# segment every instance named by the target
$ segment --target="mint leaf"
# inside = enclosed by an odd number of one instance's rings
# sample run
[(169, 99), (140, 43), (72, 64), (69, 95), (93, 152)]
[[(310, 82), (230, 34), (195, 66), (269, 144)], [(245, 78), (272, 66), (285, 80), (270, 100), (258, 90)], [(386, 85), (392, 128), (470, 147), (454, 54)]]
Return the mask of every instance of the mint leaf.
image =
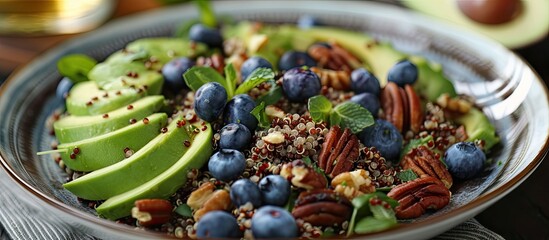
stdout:
[(268, 116), (266, 115), (265, 110), (265, 104), (266, 103), (262, 102), (254, 108), (250, 113), (258, 120), (258, 125), (262, 128), (269, 128), (271, 125), (271, 123)]
[(273, 80), (271, 84), (272, 86), (268, 93), (256, 99), (256, 103), (266, 102), (264, 103), (267, 105), (271, 105), (277, 103), (283, 96), (283, 94), (282, 87), (278, 86)]
[(199, 9), (201, 22), (206, 25), (210, 27), (216, 27), (217, 23), (215, 15), (208, 0), (197, 0), (195, 1)]
[(268, 68), (259, 68), (255, 70), (247, 77), (247, 78), (236, 90), (235, 95), (246, 93), (250, 91), (251, 89), (264, 82), (274, 79), (275, 75), (272, 69)]
[(227, 84), (224, 78), (217, 71), (210, 67), (195, 66), (186, 71), (183, 75), (186, 83), (192, 91), (196, 91), (204, 84), (210, 82), (215, 82), (219, 83), (226, 89), (228, 88)]
[(226, 89), (228, 96), (229, 99), (231, 99), (234, 94), (237, 78), (237, 74), (235, 69), (232, 63), (229, 63), (224, 69), (225, 75)]
[(354, 229), (354, 232), (359, 234), (363, 234), (377, 232), (385, 230), (390, 228), (396, 225), (397, 223), (387, 219), (378, 219), (374, 217), (370, 216), (362, 219), (357, 223)]
[(333, 105), (332, 104), (326, 97), (321, 95), (319, 95), (309, 98), (308, 103), (308, 109), (310, 113), (310, 115), (315, 122), (319, 122), (321, 121), (328, 122)]
[(360, 132), (365, 128), (374, 124), (374, 118), (368, 110), (356, 103), (350, 102), (345, 102), (338, 105), (334, 108), (330, 114), (330, 125), (339, 125), (343, 128), (348, 128), (355, 134)]
[(403, 171), (402, 171), (398, 173), (397, 177), (403, 182), (406, 182), (411, 181), (419, 177), (410, 169), (408, 169)]
[(87, 81), (89, 80), (87, 76), (90, 71), (97, 63), (97, 61), (83, 54), (71, 54), (63, 57), (58, 60), (57, 65), (58, 70), (61, 75), (70, 79), (75, 83), (80, 82)]
[(190, 207), (186, 204), (180, 204), (175, 210), (175, 212), (184, 217), (192, 217), (192, 211)]

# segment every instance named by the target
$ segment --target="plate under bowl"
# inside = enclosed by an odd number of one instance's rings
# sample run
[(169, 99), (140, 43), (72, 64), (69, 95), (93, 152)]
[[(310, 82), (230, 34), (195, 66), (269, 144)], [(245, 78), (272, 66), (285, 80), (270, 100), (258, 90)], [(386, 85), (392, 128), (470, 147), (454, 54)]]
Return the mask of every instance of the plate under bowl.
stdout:
[[(435, 236), (474, 216), (495, 202), (516, 187), (529, 176), (541, 161), (548, 148), (549, 125), (548, 96), (546, 87), (532, 69), (514, 54), (495, 42), (457, 28), (434, 22), (400, 8), (371, 2), (322, 1), (318, 2), (297, 1), (290, 4), (266, 1), (256, 1), (252, 4), (248, 1), (215, 1), (215, 10), (221, 14), (234, 16), (238, 20), (258, 20), (275, 23), (293, 23), (300, 15), (307, 14), (316, 16), (331, 25), (365, 32), (381, 40), (392, 42), (399, 49), (407, 53), (421, 55), (442, 65), (445, 73), (454, 83), (458, 92), (473, 96), (497, 128), (502, 143), (490, 156), (494, 164), (480, 177), (462, 184), (454, 190), (451, 204), (442, 210), (384, 232), (373, 234), (368, 237), (417, 239)], [(96, 217), (93, 211), (77, 201), (75, 196), (61, 187), (67, 177), (49, 156), (37, 156), (36, 152), (49, 149), (52, 139), (46, 127), (47, 116), (63, 104), (54, 97), (55, 88), (61, 77), (56, 70), (56, 62), (61, 56), (71, 53), (84, 53), (96, 59), (101, 60), (131, 41), (143, 37), (172, 35), (177, 25), (186, 20), (197, 17), (197, 10), (192, 6), (183, 5), (150, 12), (118, 20), (99, 29), (65, 43), (43, 55), (18, 71), (0, 88), (0, 161), (14, 181), (37, 205), (82, 231), (103, 238), (157, 238), (168, 237), (162, 234), (136, 230), (131, 227)]]

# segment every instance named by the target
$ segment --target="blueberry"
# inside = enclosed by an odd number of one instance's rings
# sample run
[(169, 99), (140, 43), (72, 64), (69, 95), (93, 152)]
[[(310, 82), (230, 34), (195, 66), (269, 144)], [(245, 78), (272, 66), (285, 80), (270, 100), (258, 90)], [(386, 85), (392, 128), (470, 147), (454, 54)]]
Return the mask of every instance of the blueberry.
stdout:
[(178, 58), (173, 59), (162, 67), (162, 74), (164, 78), (167, 87), (171, 90), (176, 93), (182, 90), (186, 86), (184, 80), (183, 75), (187, 70), (195, 65), (195, 62), (190, 59), (186, 57)]
[(322, 26), (323, 24), (318, 18), (310, 15), (301, 15), (297, 21), (298, 28), (307, 29), (311, 28), (315, 26)]
[(447, 150), (444, 155), (444, 158), (449, 171), (455, 178), (465, 180), (470, 179), (479, 174), (483, 169), (484, 164), (486, 160), (486, 157), (482, 150), (477, 147), (474, 143), (470, 142), (459, 142), (454, 144), (449, 148)]
[(290, 184), (287, 179), (279, 175), (269, 175), (260, 180), (258, 184), (259, 189), (262, 195), (263, 204), (268, 205), (280, 206), (284, 206), (287, 202), (289, 198), (291, 190), (290, 188)]
[(199, 42), (203, 43), (207, 45), (211, 48), (220, 48), (222, 47), (223, 39), (221, 34), (219, 30), (214, 28), (211, 28), (199, 23), (197, 23), (192, 26), (189, 31), (189, 37), (192, 41)]
[(247, 80), (247, 77), (255, 70), (259, 68), (268, 68), (272, 69), (273, 67), (271, 63), (267, 60), (264, 58), (257, 56), (253, 56), (255, 57), (248, 58), (242, 65), (240, 70), (242, 82), (243, 81)]
[(257, 239), (262, 238), (296, 238), (298, 235), (298, 231), (297, 224), (293, 216), (289, 212), (284, 209), (280, 207), (274, 206), (265, 206), (258, 209), (254, 214), (251, 221), (251, 228), (253, 236)]
[(198, 222), (196, 232), (197, 237), (201, 239), (206, 238), (242, 238), (242, 232), (234, 216), (226, 212), (218, 210), (214, 210), (207, 213), (202, 216)]
[(235, 206), (239, 207), (249, 202), (255, 207), (253, 208), (258, 208), (262, 205), (260, 189), (258, 187), (255, 183), (248, 179), (239, 179), (234, 182), (231, 186), (230, 195), (231, 201)]
[(250, 144), (251, 140), (251, 134), (247, 127), (242, 124), (238, 123), (231, 123), (226, 125), (221, 129), (220, 134), (220, 141), (219, 139), (220, 148), (225, 149), (232, 149), (241, 150)]
[(225, 89), (221, 84), (214, 82), (208, 82), (200, 87), (195, 93), (195, 97), (194, 108), (197, 115), (202, 119), (208, 122), (212, 122), (218, 118), (222, 112), (226, 104), (227, 98), (227, 93)]
[(67, 78), (69, 77), (64, 77), (58, 84), (56, 90), (56, 97), (61, 100), (65, 100), (74, 84), (71, 79)]
[(385, 120), (377, 119), (374, 125), (367, 128), (362, 131), (359, 136), (363, 144), (367, 147), (374, 147), (379, 150), (380, 154), (388, 160), (395, 162), (399, 161), (399, 157), (403, 141), (403, 137), (395, 126), (391, 123)]
[(234, 123), (240, 123), (246, 126), (250, 132), (255, 131), (258, 123), (257, 119), (250, 113), (256, 106), (255, 102), (249, 95), (245, 94), (240, 94), (233, 97), (227, 104), (224, 111), (224, 118), (225, 124)]
[(379, 96), (380, 90), (380, 84), (378, 79), (371, 73), (363, 68), (359, 68), (354, 70), (351, 74), (351, 88), (354, 92), (358, 94), (367, 92), (376, 95), (374, 96)]
[(307, 53), (298, 51), (287, 51), (287, 52), (283, 54), (279, 61), (278, 66), (279, 69), (285, 71), (296, 67), (300, 67), (304, 66), (311, 67), (316, 66), (316, 64), (315, 60), (310, 57)]
[(378, 97), (373, 94), (369, 93), (362, 93), (351, 97), (350, 101), (358, 104), (365, 108), (371, 113), (373, 117), (377, 117), (378, 113), (380, 109), (380, 102), (378, 98)]
[(212, 176), (217, 179), (223, 181), (228, 182), (232, 180), (237, 178), (241, 174), (242, 174), (245, 168), (246, 160), (244, 154), (237, 150), (231, 149), (221, 149), (210, 157), (208, 164), (208, 169)]
[(407, 84), (414, 84), (418, 77), (418, 70), (416, 65), (407, 60), (403, 60), (398, 62), (394, 66), (389, 69), (387, 78), (389, 82), (390, 81), (395, 82), (398, 86), (402, 87)]
[(292, 68), (286, 72), (283, 76), (283, 89), (286, 96), (291, 102), (304, 102), (311, 97), (319, 94), (321, 89), (321, 83), (319, 77), (314, 72), (300, 68)]

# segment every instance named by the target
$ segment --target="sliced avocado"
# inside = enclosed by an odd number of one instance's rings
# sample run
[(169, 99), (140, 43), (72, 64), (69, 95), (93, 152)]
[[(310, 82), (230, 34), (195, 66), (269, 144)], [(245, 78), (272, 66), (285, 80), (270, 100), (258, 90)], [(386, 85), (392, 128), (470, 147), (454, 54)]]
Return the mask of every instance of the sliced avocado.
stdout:
[(161, 93), (163, 82), (162, 74), (155, 70), (148, 68), (145, 63), (137, 61), (131, 62), (105, 62), (97, 64), (88, 74), (89, 79), (96, 82), (101, 89), (108, 90), (119, 90), (129, 88), (144, 88), (149, 95), (156, 95)]
[(476, 108), (471, 108), (471, 110), (466, 114), (458, 117), (454, 120), (459, 124), (464, 125), (468, 137), (467, 141), (484, 140), (484, 149), (487, 151), (500, 141), (499, 137), (496, 134), (496, 129), (484, 113), (480, 110)]
[(93, 137), (108, 133), (129, 125), (131, 120), (139, 120), (161, 109), (164, 104), (164, 97), (160, 95), (148, 96), (138, 100), (127, 106), (120, 107), (120, 108), (108, 113), (105, 115), (83, 116), (70, 116), (64, 117), (57, 121), (53, 125), (56, 137), (60, 143), (65, 143), (74, 142)]
[(418, 70), (418, 79), (414, 85), (414, 90), (421, 96), (422, 96), (431, 102), (436, 102), (437, 98), (444, 93), (446, 93), (451, 97), (457, 96), (453, 83), (444, 76), (441, 66), (430, 63), (425, 59), (421, 57), (413, 56), (408, 59), (412, 62), (417, 66)]
[(183, 120), (183, 113), (175, 116), (167, 128), (167, 132), (161, 134), (157, 136), (130, 157), (123, 161), (95, 171), (68, 183), (64, 184), (65, 188), (81, 198), (91, 200), (102, 200), (123, 193), (136, 187), (144, 183), (158, 175), (167, 169), (183, 156), (188, 149), (183, 142), (192, 140), (187, 126), (183, 127), (178, 127), (178, 121)]
[(99, 89), (98, 85), (93, 81), (86, 81), (84, 82), (80, 82), (74, 85), (66, 99), (67, 112), (72, 115), (77, 116), (83, 116), (103, 114), (121, 107), (130, 103), (146, 95), (145, 91), (140, 91), (130, 88), (118, 90), (106, 91)]
[(196, 169), (200, 168), (207, 162), (213, 151), (211, 140), (213, 135), (210, 124), (206, 124), (207, 129), (195, 135), (190, 147), (187, 151), (177, 162), (164, 172), (147, 182), (136, 187), (136, 188), (110, 198), (95, 209), (100, 216), (113, 220), (130, 215), (135, 201), (140, 199), (153, 198), (157, 198), (166, 199), (174, 193), (186, 182), (188, 172), (192, 169)]
[(70, 169), (87, 172), (97, 170), (124, 160), (127, 150), (137, 151), (158, 135), (161, 127), (165, 126), (168, 116), (164, 113), (158, 113), (149, 116), (145, 119), (133, 124), (112, 132), (95, 137), (75, 142), (62, 144), (58, 145), (58, 150), (68, 150), (60, 153), (60, 154), (65, 163)]

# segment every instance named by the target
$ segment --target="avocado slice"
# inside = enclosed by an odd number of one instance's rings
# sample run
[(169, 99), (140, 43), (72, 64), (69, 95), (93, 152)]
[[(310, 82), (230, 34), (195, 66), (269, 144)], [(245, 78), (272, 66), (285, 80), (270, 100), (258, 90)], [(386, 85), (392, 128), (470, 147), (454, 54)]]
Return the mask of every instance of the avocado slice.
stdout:
[(88, 78), (93, 81), (95, 81), (100, 88), (106, 90), (119, 90), (129, 88), (144, 88), (149, 95), (156, 95), (161, 93), (163, 82), (162, 74), (155, 70), (148, 68), (145, 63), (136, 61), (130, 62), (120, 62), (103, 62), (96, 65), (88, 74)]
[(164, 97), (160, 95), (156, 95), (154, 96), (148, 96), (138, 100), (127, 106), (124, 106), (117, 109), (104, 115), (85, 116), (66, 116), (57, 121), (53, 125), (56, 137), (60, 143), (65, 143), (74, 142), (93, 137), (108, 133), (126, 126), (129, 125), (131, 120), (139, 120), (161, 109), (164, 105)]
[(167, 132), (158, 135), (130, 157), (125, 160), (93, 172), (68, 183), (64, 184), (65, 188), (81, 198), (91, 200), (102, 200), (122, 193), (132, 189), (144, 183), (158, 175), (167, 169), (183, 156), (188, 149), (183, 142), (192, 140), (187, 126), (183, 127), (178, 127), (178, 121), (183, 120), (183, 114), (177, 114), (167, 128)]
[[(180, 38), (158, 37), (160, 38), (147, 38), (139, 39), (128, 44), (125, 49), (127, 53), (136, 53), (145, 52), (149, 58), (154, 58), (161, 64), (155, 65), (155, 69), (160, 69), (162, 65), (167, 63), (175, 57), (189, 57), (191, 58), (205, 53), (208, 49), (206, 45), (202, 43), (194, 42)], [(107, 59), (107, 61), (113, 61), (117, 56), (112, 56)]]
[(67, 150), (59, 153), (65, 163), (70, 169), (87, 172), (97, 170), (116, 163), (125, 159), (126, 149), (137, 151), (158, 135), (161, 127), (165, 126), (168, 116), (164, 113), (158, 113), (149, 116), (141, 121), (112, 132), (95, 137), (75, 142), (62, 144), (58, 145), (58, 150)]
[(83, 116), (103, 114), (121, 107), (130, 103), (146, 95), (145, 91), (139, 91), (136, 89), (131, 88), (107, 91), (99, 89), (98, 85), (93, 81), (83, 81), (85, 82), (80, 82), (74, 85), (66, 99), (66, 107), (68, 113), (74, 116)]
[(418, 79), (414, 85), (414, 89), (419, 95), (423, 97), (430, 102), (436, 102), (437, 98), (441, 96), (443, 93), (447, 93), (452, 98), (457, 96), (453, 83), (445, 77), (442, 71), (442, 67), (440, 65), (431, 63), (424, 58), (415, 56), (412, 56), (408, 59), (412, 62), (417, 66), (418, 70)]
[(140, 185), (133, 189), (110, 198), (95, 209), (100, 216), (113, 220), (130, 215), (135, 201), (140, 199), (153, 198), (159, 198), (166, 199), (179, 189), (186, 181), (188, 172), (192, 169), (196, 169), (200, 168), (207, 162), (213, 151), (211, 140), (213, 136), (210, 124), (206, 124), (206, 131), (201, 131), (195, 135), (190, 147), (184, 155), (173, 165), (165, 171), (147, 182)]
[(487, 151), (495, 145), (500, 141), (499, 137), (496, 134), (496, 130), (494, 126), (487, 117), (482, 111), (476, 108), (471, 108), (471, 110), (466, 114), (459, 116), (454, 120), (459, 124), (464, 125), (468, 137), (467, 141), (484, 140), (484, 150)]

